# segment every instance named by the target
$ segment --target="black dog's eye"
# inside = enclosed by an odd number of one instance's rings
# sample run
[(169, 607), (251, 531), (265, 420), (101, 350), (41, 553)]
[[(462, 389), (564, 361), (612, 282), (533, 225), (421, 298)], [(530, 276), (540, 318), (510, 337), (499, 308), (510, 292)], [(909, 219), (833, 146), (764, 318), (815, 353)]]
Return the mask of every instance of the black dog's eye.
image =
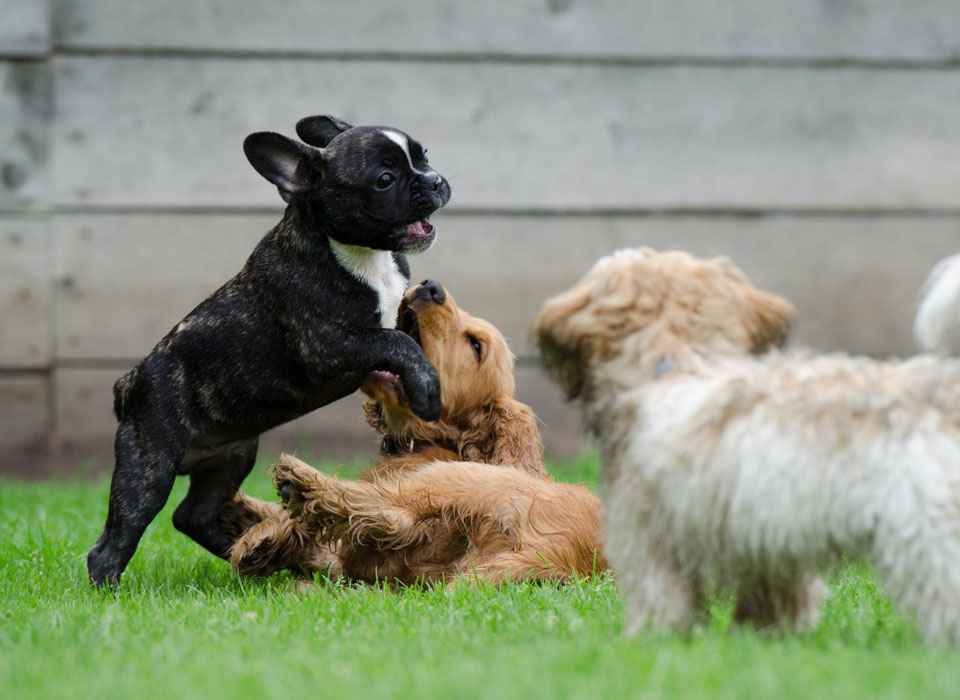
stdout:
[(380, 190), (386, 190), (390, 188), (394, 183), (396, 179), (393, 174), (387, 172), (383, 172), (378, 178), (376, 182), (376, 188)]
[(479, 363), (482, 359), (482, 345), (474, 335), (468, 333), (466, 337), (470, 343), (472, 348), (475, 353), (477, 357)]

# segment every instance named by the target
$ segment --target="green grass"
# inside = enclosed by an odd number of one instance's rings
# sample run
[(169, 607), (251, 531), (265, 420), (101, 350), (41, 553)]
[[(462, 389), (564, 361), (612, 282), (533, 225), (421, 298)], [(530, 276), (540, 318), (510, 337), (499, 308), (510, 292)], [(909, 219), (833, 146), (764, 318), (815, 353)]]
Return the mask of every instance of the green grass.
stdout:
[[(520, 585), (475, 590), (411, 589), (399, 591), (318, 583), (309, 593), (298, 592), (291, 576), (279, 575), (265, 581), (239, 580), (229, 569), (173, 530), (169, 514), (186, 486), (180, 482), (168, 508), (149, 529), (117, 593), (91, 591), (85, 581), (84, 557), (104, 520), (108, 484), (101, 482), (0, 482), (0, 687), (6, 697), (403, 697), (445, 696), (499, 698), (562, 697), (947, 697), (960, 695), (960, 657), (949, 648), (925, 647), (910, 626), (894, 613), (866, 567), (852, 564), (836, 574), (820, 628), (811, 634), (779, 637), (730, 626), (730, 604), (714, 603), (709, 623), (688, 635), (621, 637), (621, 605), (610, 577), (562, 586)], [(595, 482), (596, 459), (591, 457), (552, 470), (567, 480)], [(259, 468), (246, 485), (249, 492), (269, 497), (270, 485)]]

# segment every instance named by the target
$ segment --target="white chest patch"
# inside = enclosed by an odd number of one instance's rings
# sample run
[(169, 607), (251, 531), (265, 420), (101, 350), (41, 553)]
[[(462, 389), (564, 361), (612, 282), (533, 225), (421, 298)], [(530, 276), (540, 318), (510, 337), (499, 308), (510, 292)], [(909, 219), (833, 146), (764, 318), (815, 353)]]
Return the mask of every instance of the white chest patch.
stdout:
[(385, 328), (394, 328), (401, 299), (406, 289), (407, 283), (390, 252), (375, 250), (359, 246), (346, 245), (330, 239), (331, 248), (339, 262), (358, 280), (373, 289), (378, 296), (381, 326)]

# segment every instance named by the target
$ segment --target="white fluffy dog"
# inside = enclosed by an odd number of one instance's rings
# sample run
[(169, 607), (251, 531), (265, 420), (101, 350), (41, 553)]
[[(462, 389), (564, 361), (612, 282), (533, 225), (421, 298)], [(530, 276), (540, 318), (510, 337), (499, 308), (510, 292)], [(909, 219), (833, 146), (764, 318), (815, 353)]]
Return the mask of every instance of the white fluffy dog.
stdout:
[[(599, 261), (574, 288), (545, 302), (534, 326), (543, 355), (569, 396), (581, 399), (587, 424), (599, 444), (604, 465), (607, 554), (627, 603), (628, 629), (688, 627), (699, 618), (705, 585), (717, 585), (736, 594), (736, 621), (806, 628), (814, 624), (826, 587), (816, 574), (846, 555), (867, 555), (897, 606), (914, 617), (926, 639), (960, 639), (960, 361), (925, 355), (903, 362), (883, 362), (861, 357), (766, 353), (783, 342), (793, 308), (786, 300), (753, 287), (742, 272), (725, 258), (699, 260), (683, 252), (621, 251)], [(918, 322), (939, 340), (948, 334), (960, 291), (937, 292), (959, 273), (952, 268), (930, 283), (930, 293), (942, 294), (935, 313)]]

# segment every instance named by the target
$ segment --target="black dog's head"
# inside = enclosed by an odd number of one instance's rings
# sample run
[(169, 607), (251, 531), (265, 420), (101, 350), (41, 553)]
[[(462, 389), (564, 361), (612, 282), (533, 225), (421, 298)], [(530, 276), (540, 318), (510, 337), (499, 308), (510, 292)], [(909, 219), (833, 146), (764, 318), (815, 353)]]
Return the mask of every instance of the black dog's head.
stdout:
[(304, 143), (270, 132), (253, 133), (244, 140), (244, 151), (255, 169), (278, 188), (282, 198), (289, 203), (304, 202), (319, 228), (341, 243), (406, 253), (423, 252), (434, 242), (435, 230), (427, 218), (448, 202), (451, 192), (449, 183), (428, 165), (425, 148), (405, 133), (393, 128), (369, 126), (354, 127), (332, 116), (312, 116), (297, 123), (297, 132)]

